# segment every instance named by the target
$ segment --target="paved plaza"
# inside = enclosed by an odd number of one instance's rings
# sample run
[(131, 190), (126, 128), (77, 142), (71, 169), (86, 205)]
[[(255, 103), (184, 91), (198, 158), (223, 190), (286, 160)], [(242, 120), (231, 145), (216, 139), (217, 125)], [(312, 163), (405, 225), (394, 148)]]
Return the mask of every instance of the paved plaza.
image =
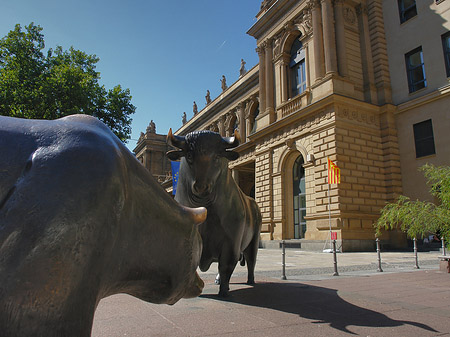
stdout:
[(383, 272), (377, 272), (378, 262), (376, 253), (345, 253), (337, 254), (339, 276), (333, 276), (333, 253), (319, 253), (288, 249), (286, 253), (286, 280), (282, 280), (281, 251), (274, 249), (259, 249), (256, 271), (256, 286), (246, 286), (246, 269), (238, 265), (230, 283), (230, 298), (224, 299), (217, 297), (218, 287), (213, 283), (217, 267), (214, 263), (209, 272), (200, 273), (206, 284), (202, 295), (196, 299), (181, 300), (173, 306), (150, 304), (127, 295), (120, 294), (103, 299), (96, 310), (92, 336), (270, 336), (344, 336), (348, 335), (365, 336), (450, 336), (450, 274), (439, 272), (439, 252), (418, 253), (419, 269), (415, 269), (415, 258), (412, 252), (383, 253), (381, 257)]

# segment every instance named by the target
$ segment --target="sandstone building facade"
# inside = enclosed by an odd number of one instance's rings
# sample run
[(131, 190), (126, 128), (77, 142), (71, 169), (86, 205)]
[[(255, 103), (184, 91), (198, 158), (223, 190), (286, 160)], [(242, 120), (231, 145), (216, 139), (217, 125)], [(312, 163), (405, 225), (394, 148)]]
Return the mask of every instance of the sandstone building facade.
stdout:
[[(261, 209), (263, 220), (261, 240), (296, 240), (304, 249), (322, 249), (330, 236), (330, 229), (336, 233), (341, 251), (372, 250), (374, 245), (373, 222), (378, 218), (380, 209), (399, 195), (409, 193), (418, 197), (427, 197), (427, 186), (413, 183), (418, 178), (417, 168), (426, 162), (449, 165), (448, 147), (450, 136), (443, 130), (450, 130), (449, 105), (445, 47), (450, 18), (448, 1), (402, 0), (274, 0), (263, 1), (255, 23), (247, 32), (256, 39), (259, 64), (246, 72), (182, 126), (175, 134), (184, 135), (191, 131), (208, 129), (229, 137), (238, 128), (243, 143), (236, 149), (242, 156), (229, 164), (234, 176), (244, 192), (254, 197)], [(424, 54), (429, 51), (430, 55), (424, 58), (428, 83), (424, 83), (416, 70), (406, 67), (404, 62), (421, 60), (415, 53), (420, 45)], [(329, 186), (327, 182), (327, 157), (341, 169), (341, 183)], [(422, 27), (432, 13), (443, 20), (433, 21), (433, 29), (441, 46), (432, 45)], [(395, 231), (383, 235), (383, 242), (393, 247), (405, 245), (405, 236)], [(430, 154), (430, 124), (431, 119), (435, 150)], [(417, 147), (425, 147), (425, 155), (416, 156)], [(418, 90), (408, 91), (408, 80), (412, 76), (411, 85)], [(416, 15), (405, 5), (416, 4)], [(422, 29), (419, 42), (413, 35)]]

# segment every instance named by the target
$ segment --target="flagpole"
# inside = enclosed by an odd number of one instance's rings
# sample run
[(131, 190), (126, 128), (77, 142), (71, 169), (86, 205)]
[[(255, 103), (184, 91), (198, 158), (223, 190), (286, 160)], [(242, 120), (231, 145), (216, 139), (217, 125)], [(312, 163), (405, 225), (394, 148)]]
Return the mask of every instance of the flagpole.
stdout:
[[(330, 186), (330, 161), (328, 157), (327, 160), (327, 171), (328, 199), (328, 203), (329, 223), (329, 228), (330, 230), (325, 243), (324, 245), (323, 252), (327, 252), (331, 251), (331, 235), (332, 231), (331, 226), (331, 205)], [(330, 240), (330, 248), (329, 250), (325, 249), (329, 238)]]
[(329, 204), (328, 202), (329, 219), (329, 225), (330, 233), (329, 231), (330, 239), (330, 250), (331, 248), (331, 235), (332, 231), (331, 222), (331, 203), (330, 188), (330, 184), (328, 181), (328, 198)]

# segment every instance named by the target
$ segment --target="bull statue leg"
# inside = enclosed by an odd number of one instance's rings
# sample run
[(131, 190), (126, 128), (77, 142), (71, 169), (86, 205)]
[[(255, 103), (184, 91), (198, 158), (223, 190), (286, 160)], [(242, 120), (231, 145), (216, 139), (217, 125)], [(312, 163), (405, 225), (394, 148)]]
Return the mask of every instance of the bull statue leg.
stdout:
[(259, 245), (259, 233), (255, 233), (252, 240), (249, 245), (244, 251), (244, 257), (247, 263), (247, 267), (248, 275), (247, 284), (251, 285), (255, 284), (254, 277), (254, 272), (256, 263), (256, 259)]
[(239, 259), (237, 255), (233, 253), (232, 249), (223, 249), (221, 255), (219, 258), (219, 278), (220, 282), (219, 293), (219, 297), (229, 297), (229, 284), (231, 276)]

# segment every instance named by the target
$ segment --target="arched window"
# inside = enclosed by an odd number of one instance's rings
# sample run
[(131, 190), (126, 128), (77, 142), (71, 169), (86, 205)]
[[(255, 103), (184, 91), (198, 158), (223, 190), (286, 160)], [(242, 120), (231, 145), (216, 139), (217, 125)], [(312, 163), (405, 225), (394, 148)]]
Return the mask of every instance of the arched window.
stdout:
[(306, 231), (306, 222), (305, 218), (306, 214), (306, 196), (305, 173), (305, 169), (303, 168), (304, 160), (301, 154), (296, 160), (293, 167), (293, 198), (294, 220), (294, 238), (297, 239), (303, 238)]
[(302, 42), (297, 38), (293, 44), (291, 48), (289, 68), (290, 70), (290, 77), (291, 97), (294, 97), (299, 94), (306, 90), (306, 82), (305, 59), (305, 51)]

